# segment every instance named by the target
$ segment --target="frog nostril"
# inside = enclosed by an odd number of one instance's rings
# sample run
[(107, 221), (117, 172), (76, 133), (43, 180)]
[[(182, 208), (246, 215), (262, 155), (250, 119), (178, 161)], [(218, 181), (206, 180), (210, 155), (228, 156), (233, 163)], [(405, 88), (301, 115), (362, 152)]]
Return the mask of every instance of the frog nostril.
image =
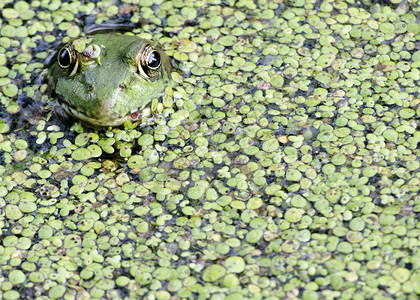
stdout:
[(88, 84), (87, 87), (88, 91), (92, 91), (94, 88), (92, 84)]
[(125, 91), (126, 87), (124, 84), (120, 84), (119, 87), (119, 89), (123, 91), (124, 89)]

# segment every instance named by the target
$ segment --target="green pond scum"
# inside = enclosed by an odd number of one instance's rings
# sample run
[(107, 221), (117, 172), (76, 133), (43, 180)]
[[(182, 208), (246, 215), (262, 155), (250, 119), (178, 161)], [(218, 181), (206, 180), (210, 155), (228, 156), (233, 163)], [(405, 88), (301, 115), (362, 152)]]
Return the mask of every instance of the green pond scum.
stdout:
[[(420, 0), (254, 0), (191, 0), (15, 1), (3, 0), (0, 6), (0, 299), (307, 299), (418, 299), (420, 295), (420, 96)], [(119, 35), (161, 46), (161, 57), (166, 54), (174, 68), (166, 74), (168, 84), (159, 84), (159, 95), (152, 95), (145, 105), (155, 116), (139, 125), (137, 120), (126, 120), (120, 127), (88, 128), (76, 119), (64, 121), (55, 114), (57, 99), (48, 96), (48, 59), (59, 49), (75, 40), (89, 41), (85, 28), (110, 25), (134, 26), (132, 30)], [(96, 57), (97, 46), (92, 46), (91, 57)]]

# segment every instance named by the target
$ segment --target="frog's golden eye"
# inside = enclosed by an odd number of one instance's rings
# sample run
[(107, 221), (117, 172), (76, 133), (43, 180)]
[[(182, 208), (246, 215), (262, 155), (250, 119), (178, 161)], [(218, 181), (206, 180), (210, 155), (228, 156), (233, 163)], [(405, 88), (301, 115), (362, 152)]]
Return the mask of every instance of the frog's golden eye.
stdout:
[(145, 76), (147, 78), (152, 78), (158, 76), (158, 71), (161, 65), (161, 58), (159, 53), (153, 46), (149, 44), (145, 44), (141, 49), (136, 57), (136, 61), (138, 69), (141, 75)]
[(78, 67), (78, 63), (77, 54), (74, 48), (70, 46), (71, 47), (63, 47), (58, 53), (57, 60), (58, 58), (58, 63), (62, 69), (64, 73), (70, 76), (73, 76), (77, 71)]

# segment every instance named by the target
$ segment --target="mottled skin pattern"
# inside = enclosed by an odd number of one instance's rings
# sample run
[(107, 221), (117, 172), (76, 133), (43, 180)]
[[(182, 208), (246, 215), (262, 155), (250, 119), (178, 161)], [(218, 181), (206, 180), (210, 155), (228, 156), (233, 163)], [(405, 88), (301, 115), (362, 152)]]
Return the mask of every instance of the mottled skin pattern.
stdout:
[[(79, 60), (79, 65), (75, 74), (66, 75), (62, 68), (58, 63), (57, 56), (49, 69), (48, 82), (52, 94), (56, 96), (61, 106), (66, 114), (90, 125), (97, 126), (117, 126), (128, 120), (134, 121), (141, 115), (141, 111), (149, 105), (153, 99), (163, 95), (164, 88), (168, 86), (171, 68), (170, 59), (159, 46), (136, 36), (114, 34), (108, 33), (93, 35), (89, 45), (96, 45), (100, 47), (100, 55), (97, 59), (86, 62)], [(155, 77), (149, 78), (140, 72), (135, 60), (145, 43), (149, 43), (160, 53), (161, 64)]]

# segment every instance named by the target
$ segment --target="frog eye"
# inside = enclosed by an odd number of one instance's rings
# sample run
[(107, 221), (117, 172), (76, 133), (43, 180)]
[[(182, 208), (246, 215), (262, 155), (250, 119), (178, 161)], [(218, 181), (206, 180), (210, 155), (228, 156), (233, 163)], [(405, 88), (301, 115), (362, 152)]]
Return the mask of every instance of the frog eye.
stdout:
[(63, 47), (58, 53), (58, 63), (62, 69), (64, 73), (70, 76), (73, 76), (77, 71), (78, 67), (78, 63), (76, 51), (71, 47)]
[(148, 78), (156, 77), (158, 75), (158, 71), (161, 64), (161, 58), (159, 52), (155, 49), (149, 44), (145, 44), (139, 52), (137, 58), (137, 64), (140, 74)]

